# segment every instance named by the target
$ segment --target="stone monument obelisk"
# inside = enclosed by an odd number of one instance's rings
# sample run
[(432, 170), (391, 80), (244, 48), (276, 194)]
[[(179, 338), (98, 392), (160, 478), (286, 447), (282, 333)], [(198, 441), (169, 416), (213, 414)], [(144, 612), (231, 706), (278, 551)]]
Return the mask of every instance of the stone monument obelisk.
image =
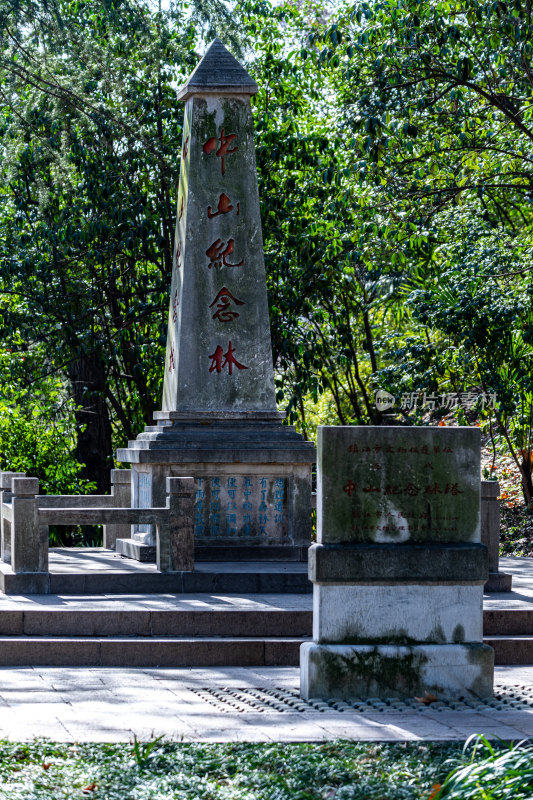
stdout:
[[(157, 422), (116, 454), (120, 461), (132, 463), (132, 505), (143, 507), (163, 502), (166, 476), (194, 475), (196, 482), (194, 522), (197, 558), (282, 558), (305, 559), (310, 540), (311, 472), (316, 450), (291, 427), (282, 424), (282, 415), (276, 410), (272, 358), (250, 96), (258, 92), (257, 84), (216, 38), (177, 96), (186, 103), (169, 314), (162, 409), (154, 415)], [(152, 559), (153, 531), (135, 531), (131, 540), (118, 540), (117, 550), (132, 557)]]

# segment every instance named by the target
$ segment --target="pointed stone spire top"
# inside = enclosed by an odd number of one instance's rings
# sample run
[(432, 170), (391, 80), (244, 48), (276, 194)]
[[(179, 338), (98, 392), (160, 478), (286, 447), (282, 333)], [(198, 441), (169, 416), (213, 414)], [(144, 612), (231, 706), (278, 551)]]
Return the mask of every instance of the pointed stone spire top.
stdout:
[(185, 101), (194, 94), (235, 94), (252, 95), (258, 93), (258, 86), (236, 59), (232, 56), (219, 39), (215, 37), (205, 54), (184, 85), (178, 92), (177, 100)]

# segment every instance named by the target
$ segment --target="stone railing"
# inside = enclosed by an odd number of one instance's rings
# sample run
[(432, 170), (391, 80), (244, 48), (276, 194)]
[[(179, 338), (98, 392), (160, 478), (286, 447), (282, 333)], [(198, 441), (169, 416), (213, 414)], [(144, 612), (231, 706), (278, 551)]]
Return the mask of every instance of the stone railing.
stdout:
[(157, 553), (157, 569), (162, 572), (189, 571), (194, 570), (193, 515), (194, 478), (166, 478), (167, 499), (165, 507), (145, 508), (117, 507), (117, 495), (101, 496), (63, 496), (39, 495), (39, 479), (22, 477), (7, 473), (2, 473), (2, 496), (0, 501), (2, 560), (10, 565), (13, 573), (48, 573), (48, 529), (50, 525), (90, 525), (101, 524), (114, 529), (135, 524), (150, 524), (156, 527)]
[(485, 586), (485, 591), (492, 592), (506, 592), (512, 590), (512, 574), (499, 572), (499, 549), (500, 527), (500, 507), (498, 499), (500, 494), (500, 487), (498, 481), (481, 481), (481, 540), (488, 548), (489, 578)]

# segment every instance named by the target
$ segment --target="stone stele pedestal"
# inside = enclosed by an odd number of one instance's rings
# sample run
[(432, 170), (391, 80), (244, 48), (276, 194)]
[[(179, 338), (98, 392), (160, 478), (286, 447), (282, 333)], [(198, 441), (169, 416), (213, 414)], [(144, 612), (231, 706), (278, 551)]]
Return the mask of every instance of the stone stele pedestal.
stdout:
[[(194, 476), (196, 482), (194, 514), (196, 557), (211, 560), (276, 558), (305, 560), (311, 532), (311, 470), (316, 450), (291, 427), (282, 425), (282, 415), (276, 410), (272, 358), (250, 97), (258, 91), (258, 86), (218, 40), (214, 41), (177, 97), (186, 103), (169, 314), (162, 410), (154, 415), (156, 422), (116, 454), (119, 461), (132, 463), (132, 500), (134, 507), (163, 504), (166, 476)], [(137, 530), (131, 540), (117, 540), (117, 552), (144, 560), (153, 559), (153, 531)]]
[(342, 698), (395, 697), (412, 698), (428, 692), (440, 698), (490, 696), (493, 691), (494, 650), (482, 643), (482, 589), (488, 575), (487, 548), (480, 543), (480, 432), (477, 428), (321, 427), (318, 434), (317, 543), (310, 548), (309, 573), (314, 585), (313, 641), (301, 646), (301, 692), (303, 697)]

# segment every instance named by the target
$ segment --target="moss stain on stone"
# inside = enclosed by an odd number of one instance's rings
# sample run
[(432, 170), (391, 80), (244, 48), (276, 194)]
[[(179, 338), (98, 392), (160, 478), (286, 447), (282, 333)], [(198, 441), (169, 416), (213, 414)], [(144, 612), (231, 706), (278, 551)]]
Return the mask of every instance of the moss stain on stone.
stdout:
[[(368, 645), (380, 645), (413, 646), (423, 644), (445, 644), (447, 641), (444, 631), (440, 625), (436, 625), (424, 639), (419, 639), (409, 636), (405, 629), (398, 629), (383, 633), (380, 637), (376, 637), (347, 635), (338, 641), (330, 642), (337, 644)], [(463, 640), (464, 638), (464, 628), (463, 630)], [(456, 626), (461, 628), (463, 626)]]
[(359, 691), (363, 691), (368, 695), (369, 691), (384, 692), (394, 695), (399, 693), (410, 695), (419, 690), (422, 683), (421, 669), (428, 659), (423, 654), (417, 653), (412, 650), (400, 654), (388, 656), (379, 651), (377, 646), (371, 649), (360, 652), (355, 651), (348, 656), (340, 653), (323, 652), (322, 656), (326, 674), (326, 678), (330, 686), (354, 686), (354, 695)]
[(465, 632), (464, 627), (461, 623), (455, 626), (452, 636), (453, 642), (457, 644), (465, 642)]

